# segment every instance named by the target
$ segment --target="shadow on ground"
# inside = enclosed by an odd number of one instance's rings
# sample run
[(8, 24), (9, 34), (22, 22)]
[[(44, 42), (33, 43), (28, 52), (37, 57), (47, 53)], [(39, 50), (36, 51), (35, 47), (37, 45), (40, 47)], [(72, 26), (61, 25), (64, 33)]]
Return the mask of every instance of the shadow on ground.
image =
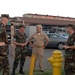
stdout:
[[(34, 75), (52, 75), (52, 69), (47, 69), (43, 72), (39, 72), (37, 69), (33, 74)], [(61, 75), (65, 75), (64, 70), (63, 72), (63, 68), (61, 74)], [(29, 75), (28, 72), (29, 71), (24, 72), (27, 73), (24, 75)], [(17, 75), (22, 75), (17, 72), (16, 73), (16, 74)]]

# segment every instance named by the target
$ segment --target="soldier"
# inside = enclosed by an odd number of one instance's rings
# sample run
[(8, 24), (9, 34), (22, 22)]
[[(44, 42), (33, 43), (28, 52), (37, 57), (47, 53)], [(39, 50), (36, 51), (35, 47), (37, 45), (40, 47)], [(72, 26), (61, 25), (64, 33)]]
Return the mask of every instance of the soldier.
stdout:
[(9, 15), (3, 14), (5, 15), (1, 15), (1, 19), (0, 28), (0, 71), (2, 71), (2, 75), (9, 75), (9, 68), (8, 55), (7, 50), (8, 52), (8, 43), (6, 31), (5, 26), (7, 25), (9, 17)]
[(15, 34), (13, 42), (16, 46), (15, 51), (15, 58), (14, 62), (13, 67), (12, 75), (15, 75), (15, 71), (18, 65), (20, 59), (20, 68), (19, 72), (20, 74), (24, 74), (23, 69), (24, 64), (26, 57), (26, 46), (24, 44), (26, 40), (26, 34), (24, 33), (25, 27), (24, 25), (20, 25), (19, 27), (19, 31)]
[[(43, 61), (44, 49), (48, 43), (49, 41), (49, 40), (48, 36), (44, 33), (42, 31), (42, 26), (41, 25), (37, 25), (36, 28), (36, 33), (35, 33), (29, 38), (30, 44), (33, 48), (33, 53), (35, 56), (37, 61), (37, 57), (39, 60), (39, 67), (41, 72), (44, 72), (43, 65)], [(32, 43), (31, 41), (33, 38), (34, 42)], [(35, 63), (36, 65), (36, 60)], [(44, 42), (45, 42), (45, 43), (44, 44)]]
[(75, 30), (73, 25), (71, 24), (69, 24), (67, 28), (67, 33), (68, 31), (69, 37), (67, 43), (68, 44), (63, 46), (65, 49), (65, 66), (64, 64), (65, 75), (74, 75), (75, 73), (75, 31), (73, 30)]

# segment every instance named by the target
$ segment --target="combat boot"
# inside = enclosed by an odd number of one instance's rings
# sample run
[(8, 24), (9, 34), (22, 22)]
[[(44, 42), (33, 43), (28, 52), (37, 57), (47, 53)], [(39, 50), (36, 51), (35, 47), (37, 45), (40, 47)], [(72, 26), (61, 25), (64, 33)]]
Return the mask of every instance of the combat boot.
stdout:
[(25, 74), (21, 68), (19, 71), (20, 74)]
[(13, 70), (11, 75), (15, 75), (15, 70)]

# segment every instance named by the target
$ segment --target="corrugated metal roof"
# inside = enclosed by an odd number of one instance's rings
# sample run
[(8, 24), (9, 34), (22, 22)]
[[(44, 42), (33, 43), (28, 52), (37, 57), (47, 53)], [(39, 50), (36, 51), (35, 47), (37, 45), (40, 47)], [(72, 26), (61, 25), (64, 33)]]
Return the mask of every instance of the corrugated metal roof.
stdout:
[(75, 21), (69, 20), (61, 20), (49, 19), (36, 18), (23, 17), (19, 17), (20, 19), (26, 23), (39, 24), (54, 25), (60, 25), (61, 26), (71, 24), (75, 25)]

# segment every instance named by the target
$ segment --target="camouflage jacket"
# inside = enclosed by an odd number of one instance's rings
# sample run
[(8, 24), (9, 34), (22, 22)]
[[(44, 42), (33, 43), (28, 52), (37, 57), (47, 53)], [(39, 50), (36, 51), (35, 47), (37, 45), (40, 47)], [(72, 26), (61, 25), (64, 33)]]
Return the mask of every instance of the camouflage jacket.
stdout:
[[(75, 33), (74, 33), (70, 36), (69, 37), (67, 43), (68, 46), (72, 46), (75, 45)], [(72, 49), (68, 49), (64, 51), (66, 52), (65, 53), (69, 55), (75, 55), (75, 48), (74, 50)]]
[[(16, 42), (21, 43), (25, 43), (26, 41), (26, 34), (25, 33), (21, 34), (19, 31), (15, 34), (14, 38)], [(23, 52), (26, 48), (26, 46), (22, 47), (18, 45), (17, 44), (15, 50), (18, 51), (22, 51), (23, 49)]]
[(8, 41), (6, 31), (5, 27), (2, 22), (1, 24), (0, 22), (0, 42), (5, 42), (6, 44), (6, 46), (0, 46), (0, 55), (7, 55), (7, 50), (8, 52), (7, 48), (8, 50)]

